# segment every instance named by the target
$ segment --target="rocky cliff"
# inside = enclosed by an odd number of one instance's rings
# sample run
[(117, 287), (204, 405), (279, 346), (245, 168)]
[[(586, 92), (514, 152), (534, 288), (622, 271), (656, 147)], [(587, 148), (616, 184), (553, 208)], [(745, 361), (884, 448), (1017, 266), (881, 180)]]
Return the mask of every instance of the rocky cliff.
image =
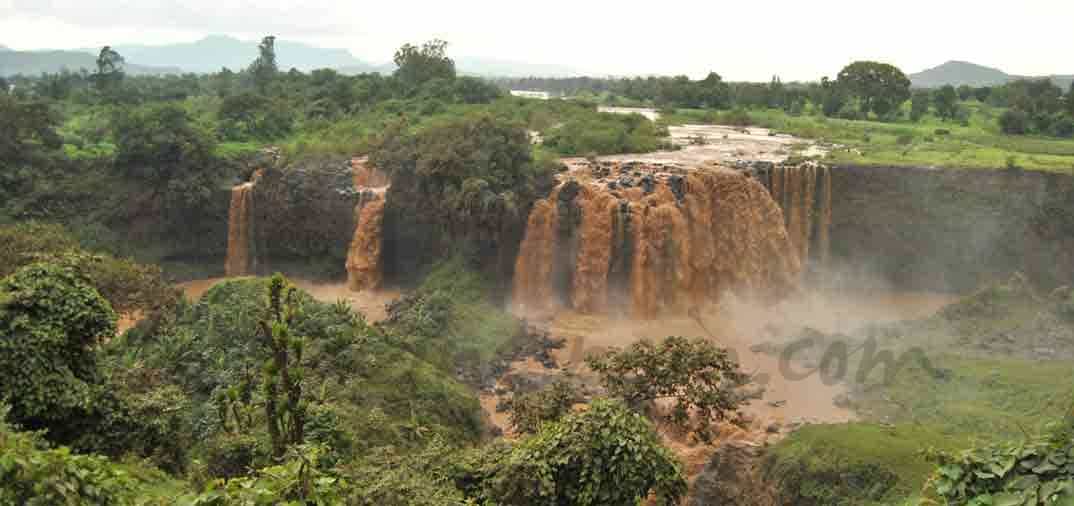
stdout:
[(985, 281), (1005, 278), (1013, 271), (1023, 272), (1037, 284), (1046, 288), (1074, 284), (1074, 176), (1035, 172), (838, 166), (832, 168), (832, 206), (831, 245), (834, 264), (853, 274), (879, 275), (899, 288), (963, 292), (973, 290)]

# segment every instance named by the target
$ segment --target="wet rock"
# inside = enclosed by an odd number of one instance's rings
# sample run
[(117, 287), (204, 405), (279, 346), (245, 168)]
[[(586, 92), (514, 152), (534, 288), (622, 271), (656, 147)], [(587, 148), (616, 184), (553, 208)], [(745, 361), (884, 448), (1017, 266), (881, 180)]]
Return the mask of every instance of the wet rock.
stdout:
[(640, 185), (642, 187), (645, 194), (649, 194), (653, 192), (655, 188), (655, 182), (654, 178), (650, 175), (646, 175), (641, 178)]
[(685, 193), (685, 179), (681, 176), (674, 175), (668, 178), (668, 185), (675, 198), (680, 202), (684, 201)]

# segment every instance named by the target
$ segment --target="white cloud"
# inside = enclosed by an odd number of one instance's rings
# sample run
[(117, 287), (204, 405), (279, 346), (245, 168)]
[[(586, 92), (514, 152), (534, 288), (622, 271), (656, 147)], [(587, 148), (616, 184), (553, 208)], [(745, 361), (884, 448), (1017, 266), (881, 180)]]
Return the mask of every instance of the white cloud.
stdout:
[(18, 48), (81, 47), (112, 43), (161, 43), (189, 40), (214, 32), (251, 39), (266, 33), (320, 45), (346, 47), (358, 57), (375, 62), (388, 61), (397, 45), (439, 37), (451, 42), (451, 54), (568, 65), (597, 74), (683, 73), (698, 77), (713, 69), (731, 80), (765, 80), (778, 73), (784, 80), (813, 79), (837, 73), (841, 66), (856, 58), (888, 61), (911, 73), (953, 58), (967, 60), (1022, 74), (1074, 73), (1074, 40), (1067, 25), (1074, 19), (1074, 2), (1063, 0), (1023, 0), (1019, 3), (957, 0), (905, 0), (895, 3), (842, 0), (777, 0), (742, 2), (669, 1), (640, 4), (619, 1), (549, 0), (529, 3), (480, 0), (387, 2), (377, 1), (312, 1), (104, 0), (0, 0), (0, 43)]

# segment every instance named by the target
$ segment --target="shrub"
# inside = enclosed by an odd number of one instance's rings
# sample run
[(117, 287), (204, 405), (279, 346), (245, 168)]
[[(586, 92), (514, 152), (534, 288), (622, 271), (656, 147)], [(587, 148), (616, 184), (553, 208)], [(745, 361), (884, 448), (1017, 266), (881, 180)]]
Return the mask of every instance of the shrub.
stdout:
[(139, 485), (130, 475), (101, 456), (72, 454), (68, 447), (50, 448), (29, 434), (13, 432), (3, 421), (7, 408), (0, 408), (0, 504), (35, 506), (70, 505), (104, 506), (132, 504)]
[(901, 134), (896, 139), (896, 145), (904, 146), (912, 144), (914, 139), (912, 134)]
[(675, 504), (687, 492), (687, 485), (681, 473), (679, 463), (672, 453), (661, 445), (660, 440), (650, 424), (642, 416), (632, 412), (618, 401), (597, 400), (586, 411), (568, 416), (561, 421), (543, 425), (539, 432), (524, 439), (505, 453), (493, 458), (483, 484), (484, 495), (496, 503), (506, 505), (576, 505), (583, 506), (636, 504), (653, 494), (658, 504)]
[(1007, 110), (1000, 116), (999, 121), (1000, 128), (1003, 133), (1013, 135), (1021, 135), (1027, 132), (1029, 120), (1028, 116), (1023, 110), (1011, 108)]
[(719, 115), (719, 123), (726, 125), (743, 127), (755, 124), (749, 113), (744, 109), (737, 108)]
[(154, 310), (173, 303), (179, 295), (163, 278), (161, 270), (155, 266), (140, 264), (127, 259), (120, 259), (107, 255), (91, 254), (81, 249), (78, 244), (62, 226), (31, 221), (12, 225), (0, 226), (0, 277), (7, 276), (20, 267), (33, 263), (43, 261), (68, 269), (86, 278), (102, 296), (110, 302), (114, 311), (127, 312), (137, 309)]
[(571, 383), (563, 379), (553, 384), (537, 391), (521, 395), (513, 399), (510, 404), (511, 413), (510, 420), (512, 425), (519, 433), (532, 433), (537, 431), (543, 423), (556, 421), (569, 412), (574, 404), (579, 401), (581, 397)]
[(24, 267), (0, 281), (0, 346), (0, 398), (6, 398), (12, 405), (10, 416), (14, 422), (32, 429), (49, 429), (49, 438), (65, 443), (75, 440), (86, 425), (101, 417), (95, 410), (95, 401), (101, 394), (101, 380), (93, 347), (102, 339), (114, 335), (116, 317), (111, 307), (85, 279), (69, 269), (40, 263)]
[(1013, 505), (1070, 504), (1074, 499), (1074, 443), (1072, 436), (1071, 418), (1061, 423), (1050, 432), (1027, 441), (1008, 442), (967, 450), (957, 454), (933, 450), (926, 454), (938, 466), (926, 486), (926, 495), (949, 504), (1009, 504)]
[(208, 474), (215, 478), (232, 478), (246, 475), (259, 462), (264, 462), (268, 452), (259, 442), (257, 438), (248, 434), (237, 434), (223, 433), (205, 442), (202, 457)]
[(1068, 117), (1063, 117), (1055, 122), (1052, 126), (1052, 134), (1058, 137), (1070, 138), (1070, 137), (1074, 136), (1074, 118)]
[(664, 421), (694, 432), (706, 442), (711, 438), (710, 425), (712, 421), (738, 421), (738, 408), (745, 400), (737, 390), (749, 380), (726, 351), (703, 339), (690, 340), (672, 336), (657, 344), (647, 340), (636, 342), (625, 350), (612, 350), (605, 355), (588, 357), (585, 362), (600, 378), (602, 384), (610, 395), (623, 399), (632, 408), (641, 409), (658, 399), (671, 400), (674, 404)]

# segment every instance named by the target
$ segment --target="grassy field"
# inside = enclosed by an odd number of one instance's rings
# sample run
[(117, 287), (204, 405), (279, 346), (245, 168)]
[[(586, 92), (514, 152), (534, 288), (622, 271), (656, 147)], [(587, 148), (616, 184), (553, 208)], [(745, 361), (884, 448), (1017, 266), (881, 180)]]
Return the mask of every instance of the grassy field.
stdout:
[[(1000, 133), (997, 120), (1004, 110), (973, 101), (964, 104), (971, 113), (966, 127), (955, 121), (943, 121), (929, 114), (917, 123), (904, 119), (894, 122), (863, 121), (836, 119), (807, 113), (800, 116), (791, 116), (781, 110), (752, 110), (748, 112), (751, 124), (834, 145), (829, 157), (830, 162), (880, 166), (923, 166), (976, 169), (1006, 169), (1011, 162), (1018, 168), (1061, 173), (1074, 173), (1074, 139), (1005, 135)], [(711, 111), (678, 110), (660, 120), (667, 124), (717, 122), (727, 115)]]

